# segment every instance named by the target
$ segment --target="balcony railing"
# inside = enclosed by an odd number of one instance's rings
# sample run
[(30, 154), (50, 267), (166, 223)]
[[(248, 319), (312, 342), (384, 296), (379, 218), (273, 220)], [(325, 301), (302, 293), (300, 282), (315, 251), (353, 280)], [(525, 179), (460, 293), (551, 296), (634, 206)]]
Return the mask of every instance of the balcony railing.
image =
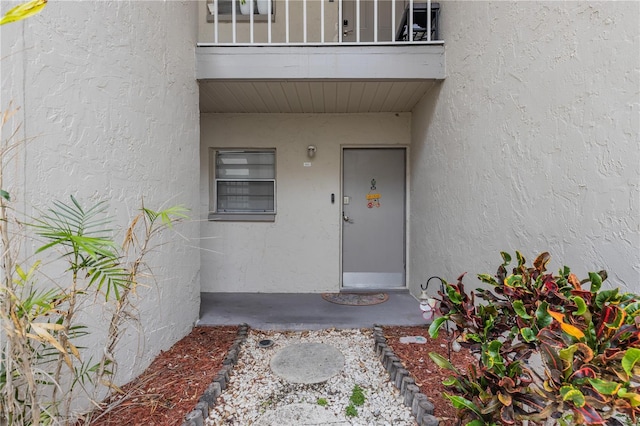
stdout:
[(376, 45), (403, 44), (443, 44), (439, 37), (439, 25), (440, 4), (432, 1), (418, 2), (410, 0), (206, 0), (206, 23), (200, 29), (200, 45), (313, 45), (372, 44)]

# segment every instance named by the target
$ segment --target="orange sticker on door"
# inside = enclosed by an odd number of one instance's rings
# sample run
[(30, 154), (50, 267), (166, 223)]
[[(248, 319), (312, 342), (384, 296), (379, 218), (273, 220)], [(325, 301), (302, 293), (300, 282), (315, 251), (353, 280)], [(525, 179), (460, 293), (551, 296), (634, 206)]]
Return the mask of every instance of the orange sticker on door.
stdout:
[(381, 197), (380, 193), (373, 192), (377, 190), (376, 185), (376, 181), (377, 180), (373, 179), (371, 181), (371, 185), (369, 193), (366, 196), (367, 203), (367, 207), (371, 209), (375, 206), (376, 207), (380, 207), (380, 203), (379, 201)]

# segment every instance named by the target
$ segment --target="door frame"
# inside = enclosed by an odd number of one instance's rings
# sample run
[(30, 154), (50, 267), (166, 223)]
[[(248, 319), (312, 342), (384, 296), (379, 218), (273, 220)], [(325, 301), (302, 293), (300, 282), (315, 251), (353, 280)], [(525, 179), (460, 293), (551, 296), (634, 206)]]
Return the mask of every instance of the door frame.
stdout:
[(343, 213), (344, 181), (344, 153), (345, 149), (404, 149), (405, 155), (405, 179), (404, 238), (404, 287), (399, 287), (391, 289), (383, 289), (377, 288), (376, 291), (389, 290), (403, 291), (409, 289), (410, 275), (410, 224), (409, 220), (410, 204), (410, 146), (402, 144), (368, 144), (364, 145), (344, 144), (340, 144), (340, 190), (338, 218), (339, 224), (339, 283), (340, 291), (359, 292), (366, 292), (371, 290), (344, 287), (343, 278), (343, 232), (344, 228)]

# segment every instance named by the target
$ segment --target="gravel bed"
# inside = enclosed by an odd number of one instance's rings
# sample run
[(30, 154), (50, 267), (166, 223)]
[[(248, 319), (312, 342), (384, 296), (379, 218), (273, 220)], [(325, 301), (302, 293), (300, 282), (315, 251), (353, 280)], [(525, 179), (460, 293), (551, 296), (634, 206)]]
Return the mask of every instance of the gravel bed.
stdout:
[[(375, 354), (371, 330), (328, 330), (297, 332), (286, 332), (250, 330), (227, 387), (222, 393), (215, 407), (210, 410), (206, 425), (253, 425), (266, 413), (291, 404), (318, 404), (318, 400), (326, 400), (324, 408), (334, 414), (342, 424), (361, 425), (417, 425), (410, 409), (404, 406), (402, 397), (389, 378)], [(345, 367), (339, 374), (320, 384), (290, 384), (274, 374), (269, 365), (272, 356), (286, 346), (303, 342), (312, 342), (329, 344), (340, 350), (345, 358)], [(355, 384), (364, 389), (365, 403), (357, 408), (357, 417), (347, 417), (345, 413)], [(275, 343), (269, 348), (258, 347), (258, 341), (269, 339)]]

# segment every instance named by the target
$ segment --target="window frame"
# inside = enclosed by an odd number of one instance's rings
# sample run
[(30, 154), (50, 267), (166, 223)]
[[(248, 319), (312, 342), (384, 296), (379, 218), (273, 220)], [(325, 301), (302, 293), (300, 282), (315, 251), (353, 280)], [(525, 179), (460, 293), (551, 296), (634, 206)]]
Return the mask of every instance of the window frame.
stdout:
[[(217, 148), (211, 147), (209, 150), (209, 208), (208, 221), (243, 221), (266, 222), (274, 222), (277, 211), (277, 152), (275, 148)], [(273, 211), (258, 212), (252, 211), (218, 211), (218, 182), (222, 181), (273, 182)], [(230, 179), (220, 178), (216, 177), (217, 161), (219, 153), (268, 153), (273, 154), (273, 178)]]

